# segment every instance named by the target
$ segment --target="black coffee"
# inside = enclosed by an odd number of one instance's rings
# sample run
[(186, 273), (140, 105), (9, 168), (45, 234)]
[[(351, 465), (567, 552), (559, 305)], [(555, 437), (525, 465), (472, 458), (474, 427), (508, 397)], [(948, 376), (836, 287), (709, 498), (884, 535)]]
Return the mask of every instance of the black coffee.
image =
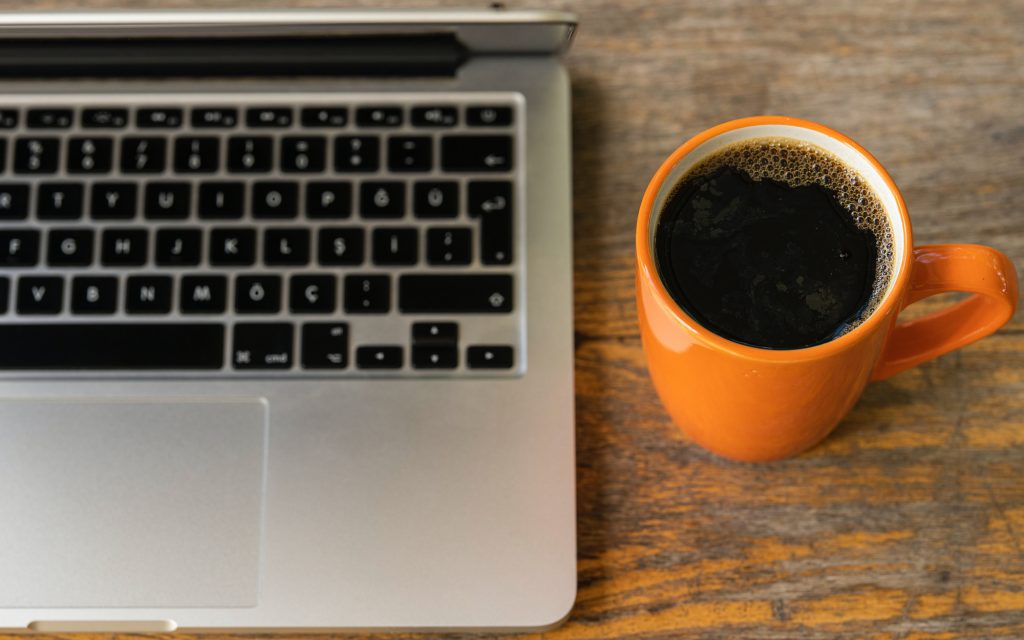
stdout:
[(768, 138), (743, 142), (723, 149), (695, 166), (681, 181), (661, 211), (655, 234), (655, 257), (662, 280), (675, 301), (697, 321), (723, 337), (749, 345), (773, 349), (794, 349), (824, 343), (848, 331), (872, 312), (885, 291), (892, 263), (892, 234), (882, 202), (859, 175), (825, 150), (796, 140)]

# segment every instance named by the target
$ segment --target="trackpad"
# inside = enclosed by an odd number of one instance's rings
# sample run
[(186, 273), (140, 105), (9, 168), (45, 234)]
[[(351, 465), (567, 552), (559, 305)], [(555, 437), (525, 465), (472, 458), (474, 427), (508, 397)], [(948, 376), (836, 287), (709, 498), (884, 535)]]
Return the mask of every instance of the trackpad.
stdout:
[(230, 401), (178, 400), (0, 399), (0, 599), (0, 607), (207, 607), (256, 606), (258, 597), (267, 407), (261, 399)]

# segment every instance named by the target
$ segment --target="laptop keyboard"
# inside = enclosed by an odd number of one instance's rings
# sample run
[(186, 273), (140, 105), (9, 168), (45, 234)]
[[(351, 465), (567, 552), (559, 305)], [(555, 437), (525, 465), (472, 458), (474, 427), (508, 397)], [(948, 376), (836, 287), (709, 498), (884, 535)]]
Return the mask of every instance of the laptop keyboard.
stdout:
[(319, 94), (246, 94), (190, 97), (86, 96), (65, 102), (14, 96), (0, 97), (0, 371), (185, 371), (229, 375), (487, 375), (515, 373), (521, 366), (522, 284), (521, 140), (524, 115), (514, 95), (498, 94)]

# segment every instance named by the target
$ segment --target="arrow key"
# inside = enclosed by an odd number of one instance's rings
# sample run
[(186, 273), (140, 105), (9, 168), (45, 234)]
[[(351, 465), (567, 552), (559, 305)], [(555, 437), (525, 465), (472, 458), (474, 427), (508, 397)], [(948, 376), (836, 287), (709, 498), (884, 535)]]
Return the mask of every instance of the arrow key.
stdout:
[(454, 369), (457, 365), (458, 359), (457, 348), (448, 346), (414, 346), (412, 350), (412, 363), (414, 368), (419, 369)]
[(511, 346), (489, 345), (483, 345), (479, 346), (470, 346), (467, 350), (467, 363), (470, 368), (475, 369), (508, 369), (513, 366), (514, 358), (513, 348)]

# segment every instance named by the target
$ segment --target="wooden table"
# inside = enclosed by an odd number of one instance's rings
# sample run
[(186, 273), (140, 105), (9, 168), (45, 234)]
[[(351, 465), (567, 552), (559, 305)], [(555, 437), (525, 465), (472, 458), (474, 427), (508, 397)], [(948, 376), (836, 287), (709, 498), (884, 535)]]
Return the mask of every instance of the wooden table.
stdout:
[[(837, 0), (828, 2), (713, 0), (565, 0), (556, 6), (579, 12), (582, 23), (569, 61), (574, 81), (579, 590), (577, 608), (552, 638), (670, 637), (715, 639), (862, 638), (921, 640), (1024, 637), (1024, 313), (988, 340), (870, 387), (858, 406), (827, 442), (795, 460), (763, 465), (735, 464), (718, 459), (688, 442), (667, 419), (648, 382), (635, 321), (632, 245), (636, 211), (646, 182), (665, 156), (690, 135), (726, 119), (764, 113), (798, 116), (826, 123), (863, 143), (886, 165), (907, 198), (918, 243), (973, 242), (992, 244), (1024, 266), (1024, 4), (1018, 0)], [(115, 6), (106, 0), (0, 0), (2, 9)], [(136, 7), (210, 7), (201, 0), (131, 2)], [(461, 6), (461, 0), (395, 0), (402, 7)], [(221, 0), (221, 6), (275, 6), (279, 1)], [(512, 7), (542, 4), (515, 0)]]

